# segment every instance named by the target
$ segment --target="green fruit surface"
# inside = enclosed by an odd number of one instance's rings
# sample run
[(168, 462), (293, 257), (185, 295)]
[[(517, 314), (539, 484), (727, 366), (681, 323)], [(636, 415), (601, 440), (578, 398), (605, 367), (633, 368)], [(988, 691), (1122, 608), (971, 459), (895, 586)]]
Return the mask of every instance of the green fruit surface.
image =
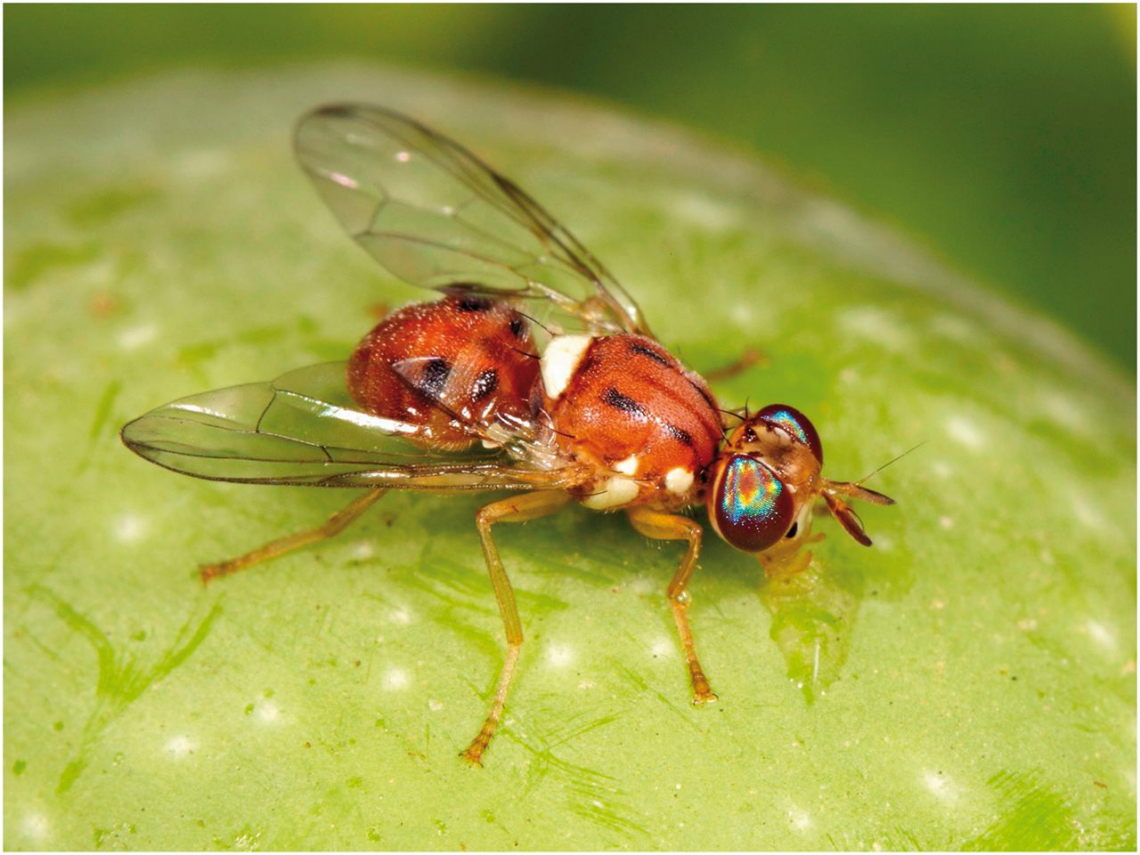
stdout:
[[(6, 113), (5, 226), (4, 844), (10, 849), (944, 849), (1130, 849), (1136, 846), (1135, 389), (1060, 327), (963, 281), (887, 231), (757, 163), (687, 132), (548, 94), (364, 66), (334, 65), (239, 73), (186, 73), (27, 101)], [(682, 554), (678, 545), (647, 542), (620, 516), (578, 510), (496, 532), (527, 636), (503, 728), (478, 770), (457, 757), (479, 727), (503, 657), (503, 632), (473, 523), (484, 497), (393, 494), (340, 538), (201, 588), (194, 569), (319, 522), (354, 493), (218, 484), (174, 476), (129, 454), (116, 435), (124, 421), (173, 398), (347, 356), (379, 309), (425, 296), (383, 273), (340, 232), (290, 158), (291, 122), (308, 107), (336, 99), (396, 106), (466, 143), (548, 205), (634, 292), (661, 341), (697, 371), (710, 370), (757, 346), (769, 363), (715, 386), (724, 406), (786, 402), (809, 414), (824, 440), (827, 476), (854, 480), (922, 442), (868, 484), (899, 499), (897, 507), (859, 509), (876, 546), (864, 550), (824, 517), (812, 567), (794, 579), (765, 579), (757, 561), (710, 536), (693, 582), (693, 633), (720, 703), (694, 709), (664, 589)]]

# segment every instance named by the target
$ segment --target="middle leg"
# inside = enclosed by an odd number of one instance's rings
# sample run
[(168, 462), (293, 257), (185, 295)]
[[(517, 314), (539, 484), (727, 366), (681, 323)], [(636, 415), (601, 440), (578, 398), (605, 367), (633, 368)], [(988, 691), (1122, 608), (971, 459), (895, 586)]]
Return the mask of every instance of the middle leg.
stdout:
[(689, 669), (694, 693), (693, 702), (697, 706), (717, 701), (717, 696), (711, 690), (709, 683), (697, 656), (686, 612), (692, 600), (686, 587), (695, 568), (701, 544), (702, 528), (698, 523), (686, 517), (650, 509), (643, 506), (636, 506), (627, 512), (630, 522), (639, 533), (651, 538), (661, 540), (688, 540), (688, 549), (667, 590), (675, 621), (680, 635)]

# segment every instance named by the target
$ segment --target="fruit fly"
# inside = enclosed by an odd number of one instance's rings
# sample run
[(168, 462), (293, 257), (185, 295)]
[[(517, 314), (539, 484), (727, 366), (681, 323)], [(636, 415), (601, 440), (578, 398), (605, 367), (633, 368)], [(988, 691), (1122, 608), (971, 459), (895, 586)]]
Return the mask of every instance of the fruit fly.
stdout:
[(128, 448), (154, 463), (198, 478), (245, 483), (361, 488), (366, 491), (323, 525), (200, 570), (204, 582), (341, 532), (390, 489), (444, 492), (515, 491), (477, 511), (476, 525), (505, 630), (507, 653), (484, 724), (462, 755), (478, 766), (500, 721), (524, 637), (512, 588), (491, 533), (495, 524), (535, 520), (574, 502), (601, 512), (624, 512), (635, 530), (652, 539), (685, 541), (688, 549), (666, 590), (689, 669), (694, 705), (717, 700), (698, 658), (688, 620), (688, 587), (701, 547), (702, 526), (682, 512), (704, 504), (713, 530), (736, 549), (757, 555), (765, 567), (806, 565), (813, 510), (819, 499), (857, 543), (871, 545), (848, 498), (891, 505), (892, 499), (856, 484), (822, 477), (823, 447), (812, 421), (791, 406), (775, 404), (754, 412), (722, 410), (704, 378), (680, 363), (652, 334), (636, 303), (598, 260), (531, 197), (459, 144), (407, 117), (376, 106), (332, 104), (302, 117), (294, 133), (297, 159), (336, 218), (359, 245), (397, 278), (440, 293), (439, 299), (402, 308), (378, 323), (345, 362), (302, 368), (274, 380), (197, 394), (160, 407), (125, 425), (121, 436)]

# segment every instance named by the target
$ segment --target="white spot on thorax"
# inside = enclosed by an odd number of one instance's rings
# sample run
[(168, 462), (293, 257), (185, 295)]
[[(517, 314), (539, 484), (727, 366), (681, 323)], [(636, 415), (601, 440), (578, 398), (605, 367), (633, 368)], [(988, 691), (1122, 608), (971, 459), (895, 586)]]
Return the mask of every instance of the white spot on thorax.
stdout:
[(114, 522), (114, 536), (119, 542), (132, 543), (141, 539), (146, 531), (147, 525), (144, 519), (134, 514), (127, 513)]
[(164, 749), (175, 759), (183, 759), (193, 753), (197, 747), (197, 743), (188, 737), (181, 735), (172, 738), (165, 744)]
[(583, 499), (581, 503), (585, 507), (596, 510), (602, 510), (622, 506), (634, 500), (640, 492), (639, 483), (623, 476), (612, 476), (608, 481), (593, 493)]
[(384, 675), (383, 682), (383, 687), (388, 690), (393, 691), (401, 690), (407, 687), (410, 681), (406, 671), (398, 668), (393, 668)]
[(627, 458), (613, 465), (613, 470), (631, 477), (636, 475), (640, 461), (637, 455), (633, 454)]
[(961, 416), (953, 416), (946, 422), (946, 429), (949, 436), (968, 448), (976, 450), (981, 448), (985, 443), (986, 439), (985, 435), (979, 428), (974, 421)]
[(688, 492), (693, 483), (694, 477), (693, 473), (689, 470), (683, 467), (676, 467), (668, 471), (665, 477), (665, 487), (671, 492), (678, 495), (682, 495)]
[(584, 335), (556, 336), (548, 345), (540, 361), (541, 373), (546, 393), (551, 399), (557, 399), (562, 395), (576, 371), (585, 353), (593, 341), (593, 337)]

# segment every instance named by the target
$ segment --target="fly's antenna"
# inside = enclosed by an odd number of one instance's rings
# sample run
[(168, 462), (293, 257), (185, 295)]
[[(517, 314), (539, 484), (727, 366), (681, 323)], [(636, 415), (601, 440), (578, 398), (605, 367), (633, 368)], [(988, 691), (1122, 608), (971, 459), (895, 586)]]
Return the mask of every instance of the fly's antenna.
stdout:
[(928, 439), (921, 442), (882, 465), (854, 483), (857, 486), (861, 485), (872, 477), (916, 450), (927, 443)]
[(541, 359), (541, 355), (517, 348), (512, 346), (510, 349), (519, 354), (529, 358), (536, 359)]

